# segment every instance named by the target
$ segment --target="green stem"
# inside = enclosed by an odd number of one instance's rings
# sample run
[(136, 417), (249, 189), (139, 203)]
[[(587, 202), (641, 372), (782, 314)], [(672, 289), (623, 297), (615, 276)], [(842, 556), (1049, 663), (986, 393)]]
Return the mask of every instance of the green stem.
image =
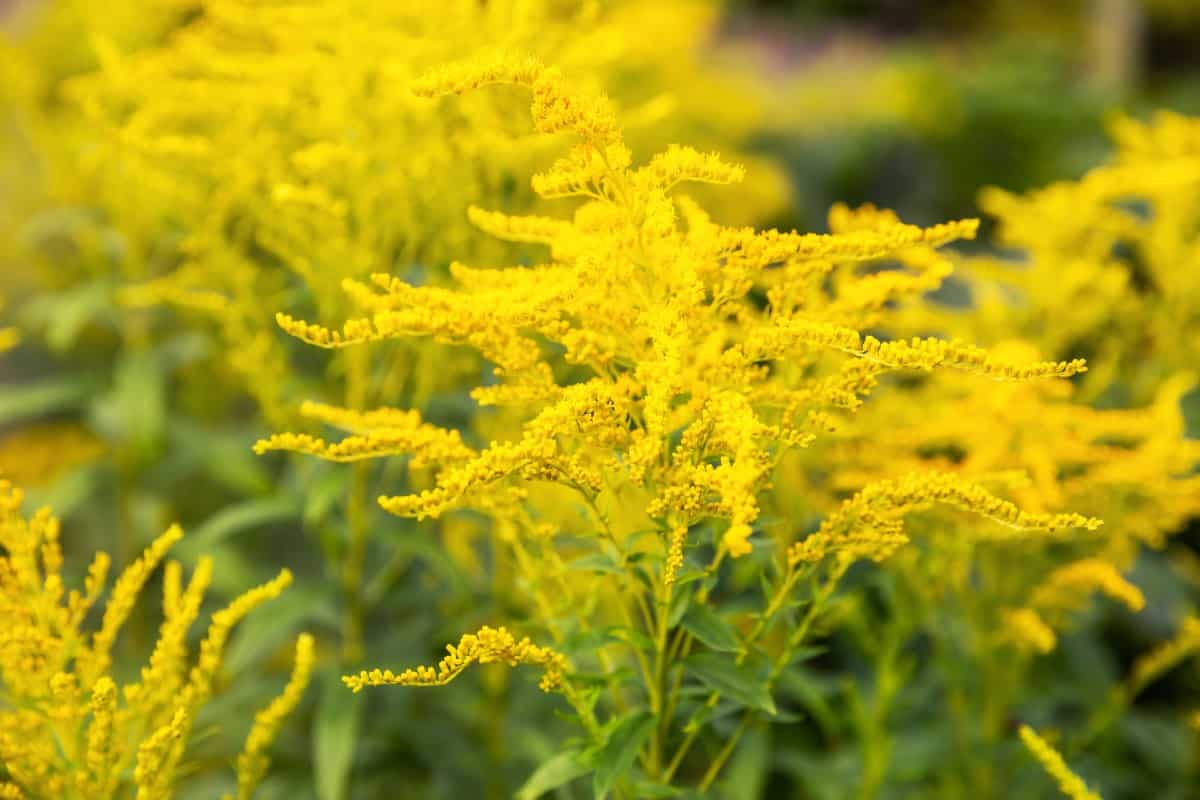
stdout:
[(708, 790), (733, 752), (747, 728), (752, 715), (748, 713), (743, 716), (734, 732), (708, 768), (698, 787), (698, 791), (702, 794)]
[[(367, 496), (369, 489), (369, 465), (363, 462), (353, 464), (347, 500), (347, 513), (348, 541), (342, 568), (342, 582), (344, 607), (342, 630), (343, 648), (342, 657), (345, 664), (355, 664), (362, 660), (363, 652), (364, 583), (363, 579), (368, 529)], [(355, 410), (362, 410), (366, 404), (369, 364), (369, 351), (365, 346), (347, 350), (347, 372), (346, 407)]]
[[(832, 593), (848, 565), (839, 563), (814, 598), (800, 624), (789, 638), (784, 650), (776, 661), (768, 678), (768, 688), (774, 683), (811, 627), (824, 603)], [(668, 766), (665, 779), (670, 780), (697, 737), (702, 726), (696, 724), (688, 734)], [(772, 616), (779, 611), (787, 594), (800, 576), (789, 567), (780, 589), (776, 591), (768, 607)], [(769, 618), (766, 613), (747, 639), (745, 649), (738, 659), (741, 664), (756, 639), (768, 628)], [(705, 705), (710, 710), (715, 707), (721, 696), (720, 692), (714, 691), (708, 697)], [(753, 713), (748, 711), (744, 714), (743, 723), (747, 725)], [(744, 730), (744, 725), (740, 725), (738, 730)]]

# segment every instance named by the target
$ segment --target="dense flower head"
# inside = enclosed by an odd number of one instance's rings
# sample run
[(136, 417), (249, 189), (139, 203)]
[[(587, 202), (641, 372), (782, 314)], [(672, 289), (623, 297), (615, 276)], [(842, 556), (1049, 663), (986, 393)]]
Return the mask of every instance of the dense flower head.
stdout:
[[(648, 775), (669, 780), (711, 710), (725, 693), (752, 711), (775, 712), (769, 698), (699, 670), (712, 692), (683, 728), (683, 744), (668, 766), (659, 751), (678, 722), (666, 677), (683, 641), (738, 654), (724, 669), (746, 674), (741, 662), (771, 638), (774, 662), (760, 689), (768, 693), (842, 575), (857, 560), (887, 561), (912, 548), (904, 519), (964, 510), (987, 520), (962, 531), (960, 548), (1098, 540), (1099, 518), (1023, 507), (998, 495), (1014, 482), (958, 470), (889, 470), (904, 459), (885, 460), (841, 502), (823, 507), (824, 521), (807, 536), (796, 526), (768, 536), (763, 510), (798, 492), (821, 500), (844, 474), (832, 467), (805, 467), (804, 453), (836, 448), (856, 436), (855, 421), (875, 392), (895, 393), (891, 373), (931, 377), (948, 371), (990, 387), (1051, 382), (1087, 371), (1083, 360), (1043, 361), (991, 352), (954, 338), (890, 335), (887, 322), (941, 284), (952, 268), (940, 247), (976, 234), (975, 219), (918, 228), (875, 206), (832, 208), (827, 235), (721, 226), (680, 189), (688, 184), (734, 184), (745, 171), (715, 155), (676, 145), (638, 167), (607, 98), (573, 88), (560, 71), (528, 56), (505, 51), (434, 70), (416, 83), (417, 93), (434, 98), (506, 83), (528, 88), (537, 131), (574, 134), (570, 153), (531, 180), (535, 192), (576, 202), (569, 219), (470, 208), (468, 218), (489, 235), (543, 248), (545, 258), (517, 267), (450, 266), (456, 286), (427, 286), (383, 273), (342, 284), (360, 314), (336, 328), (279, 314), (279, 327), (307, 343), (333, 351), (410, 337), (476, 349), (491, 366), (489, 379), (470, 394), (481, 407), (498, 407), (506, 425), (485, 446), (396, 408), (362, 412), (307, 403), (305, 413), (348, 435), (335, 443), (300, 434), (277, 434), (258, 443), (257, 451), (291, 450), (335, 461), (403, 455), (432, 471), (412, 476), (415, 491), (378, 500), (390, 513), (429, 521), (471, 508), (490, 517), (497, 544), (511, 551), (532, 616), (556, 642), (553, 651), (489, 627), (465, 636), (437, 666), (366, 670), (343, 679), (348, 687), (444, 685), (474, 662), (532, 663), (543, 667), (542, 689), (559, 689), (593, 739), (605, 736), (591, 684), (601, 680), (620, 711), (619, 679), (606, 648), (585, 655), (568, 649), (573, 635), (616, 620), (634, 654), (646, 706), (660, 720), (644, 762)], [(728, 625), (708, 596), (725, 557), (763, 564), (768, 551), (775, 570), (763, 567), (766, 605), (739, 629)], [(1009, 638), (1045, 653), (1056, 635), (1033, 609), (996, 608)], [(811, 616), (782, 635), (770, 625), (801, 581), (814, 581)], [(1134, 589), (1113, 573), (1082, 567), (1057, 582), (1103, 589), (1132, 602)], [(685, 572), (691, 550), (711, 547), (710, 566)], [(569, 668), (568, 656), (597, 660), (600, 678)], [(596, 564), (591, 577), (571, 569), (579, 562)], [(557, 511), (577, 505), (582, 524)], [(640, 613), (647, 644), (633, 638)], [(689, 622), (676, 630), (675, 606)], [(700, 783), (707, 788), (720, 760)]]
[[(509, 252), (507, 245), (473, 236), (460, 211), (464, 200), (512, 196), (511, 163), (533, 168), (547, 154), (550, 142), (532, 136), (510, 105), (485, 99), (459, 108), (434, 107), (409, 91), (414, 77), (431, 66), (496, 44), (530, 50), (582, 72), (608, 76), (638, 142), (654, 143), (669, 130), (695, 131), (706, 139), (743, 140), (762, 111), (741, 81), (702, 64), (693, 51), (716, 23), (717, 7), (707, 0), (672, 0), (662, 3), (523, 0), (380, 3), (342, 0), (210, 0), (140, 3), (124, 1), (104, 10), (109, 24), (96, 26), (85, 11), (71, 8), (30, 15), (35, 33), (44, 25), (46, 41), (36, 34), (3, 49), (14, 105), (55, 171), (47, 192), (53, 201), (97, 209), (63, 232), (82, 249), (92, 240), (119, 239), (121, 248), (99, 254), (86, 277), (74, 263), (31, 255), (48, 284), (105, 276), (120, 286), (117, 299), (129, 309), (168, 306), (177, 312), (173, 322), (211, 334), (222, 388), (248, 393), (273, 423), (291, 422), (284, 390), (300, 369), (274, 334), (271, 310), (298, 297), (323, 320), (341, 318), (347, 309), (337, 288), (342, 279), (412, 264), (440, 281), (449, 255)], [(729, 207), (749, 220), (782, 207), (788, 191), (782, 173), (760, 161), (757, 202)], [(87, 42), (65, 75), (53, 62), (56, 33), (59, 49)], [(519, 186), (513, 202), (528, 209), (537, 195)], [(655, 38), (626, 35), (647, 25), (661, 29)], [(575, 111), (556, 109), (563, 122)]]
[(1019, 732), (1020, 738), (1034, 758), (1041, 764), (1049, 776), (1056, 781), (1062, 793), (1071, 800), (1100, 800), (1099, 796), (1088, 788), (1085, 782), (1069, 768), (1059, 753), (1035, 731), (1027, 725), (1023, 725)]
[(419, 666), (396, 674), (389, 670), (371, 670), (342, 678), (344, 683), (356, 693), (369, 686), (397, 685), (402, 686), (437, 686), (449, 683), (471, 664), (503, 663), (511, 667), (524, 664), (539, 666), (544, 672), (539, 686), (545, 691), (552, 691), (559, 687), (568, 665), (565, 656), (551, 649), (533, 644), (527, 636), (518, 640), (504, 627), (494, 628), (485, 625), (475, 633), (463, 635), (457, 644), (446, 645), (447, 654), (435, 667)]
[[(1003, 381), (1068, 376), (1084, 370), (1082, 361), (1012, 364), (961, 342), (925, 338), (885, 341), (856, 329), (875, 320), (885, 303), (928, 288), (945, 269), (934, 247), (975, 233), (974, 219), (921, 229), (869, 207), (854, 211), (839, 206), (831, 214), (835, 234), (802, 234), (721, 227), (676, 189), (684, 181), (727, 183), (741, 178), (741, 170), (689, 148), (673, 147), (641, 168), (633, 167), (607, 100), (570, 90), (559, 72), (527, 57), (504, 54), (435, 71), (417, 84), (419, 94), (457, 93), (492, 83), (516, 83), (531, 88), (535, 126), (544, 131), (571, 130), (580, 142), (534, 184), (583, 198), (571, 221), (504, 217), (494, 212), (472, 214), (492, 234), (548, 244), (553, 258), (542, 266), (501, 269), (453, 268), (461, 288), (421, 287), (384, 275), (346, 287), (369, 315), (349, 322), (339, 331), (280, 316), (283, 329), (315, 345), (339, 348), (396, 337), (429, 336), (440, 342), (470, 344), (492, 362), (499, 384), (476, 393), (481, 402), (513, 403), (534, 409), (520, 439), (446, 459), (433, 489), (380, 501), (391, 512), (425, 518), (471, 502), (472, 493), (508, 476), (554, 480), (595, 495), (613, 483), (643, 484), (655, 494), (648, 513), (665, 524), (684, 525), (712, 516), (729, 520), (723, 546), (735, 558), (750, 552), (749, 536), (760, 511), (756, 497), (765, 486), (778, 450), (804, 446), (831, 424), (829, 411), (855, 405), (886, 371), (953, 368)], [(344, 451), (387, 454), (390, 431), (380, 423), (375, 431), (333, 447), (284, 435), (259, 444), (260, 449), (287, 448), (338, 459)], [(904, 258), (912, 273), (852, 276), (848, 267), (888, 257)], [(547, 355), (539, 340), (559, 343), (562, 357)], [(823, 283), (836, 274), (839, 291), (830, 297)], [(831, 365), (829, 351), (850, 357)]]
[[(114, 798), (169, 797), (196, 713), (208, 701), (230, 627), (255, 606), (279, 593), (292, 579), (287, 571), (217, 612), (195, 663), (190, 666), (186, 635), (197, 615), (212, 572), (211, 560), (202, 558), (186, 588), (182, 584), (182, 566), (168, 561), (164, 581), (164, 617), (152, 655), (135, 682), (119, 686), (111, 675), (112, 651), (119, 631), (130, 616), (149, 577), (182, 533), (176, 525), (155, 540), (114, 582), (97, 630), (89, 634), (82, 625), (102, 594), (111, 560), (100, 552), (89, 567), (82, 590), (67, 590), (63, 583), (58, 521), (45, 509), (26, 519), (20, 512), (22, 493), (0, 480), (0, 615), (6, 621), (0, 633), (0, 751), (11, 796)], [(274, 727), (303, 691), (311, 664), (311, 640), (303, 639), (296, 673), (283, 701), (272, 705), (269, 720)], [(240, 772), (259, 777), (265, 769), (264, 750), (274, 729), (253, 736)], [(244, 779), (247, 797), (258, 777)]]
[(1085, 385), (1090, 397), (1110, 389), (1119, 377), (1135, 403), (1148, 402), (1159, 383), (1179, 373), (1195, 369), (1200, 327), (1200, 237), (1197, 233), (1200, 214), (1200, 130), (1195, 119), (1163, 110), (1146, 122), (1122, 115), (1113, 117), (1110, 130), (1115, 146), (1108, 160), (1074, 181), (1062, 181), (1022, 194), (991, 188), (980, 193), (980, 206), (996, 219), (999, 242), (1013, 249), (1014, 257), (980, 256), (962, 263), (974, 300), (971, 314), (939, 314), (934, 323), (986, 341), (998, 332), (1027, 339), (1052, 356), (1085, 347), (1090, 354), (1093, 370)]

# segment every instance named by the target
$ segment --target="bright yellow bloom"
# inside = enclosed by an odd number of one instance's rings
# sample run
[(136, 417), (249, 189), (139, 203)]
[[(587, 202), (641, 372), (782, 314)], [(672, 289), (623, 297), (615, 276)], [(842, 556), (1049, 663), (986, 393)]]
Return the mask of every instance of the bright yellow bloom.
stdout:
[(553, 691), (559, 687), (568, 668), (567, 660), (563, 655), (553, 650), (533, 644), (528, 637), (517, 640), (505, 627), (495, 628), (484, 626), (477, 633), (464, 635), (457, 645), (447, 645), (448, 654), (435, 667), (421, 666), (396, 674), (389, 670), (364, 671), (357, 675), (343, 677), (343, 682), (355, 692), (369, 686), (397, 685), (402, 686), (438, 686), (447, 684), (473, 663), (483, 664), (501, 662), (513, 667), (522, 664), (539, 666), (544, 670), (539, 686), (545, 691)]
[(1101, 800), (1100, 795), (1090, 791), (1084, 781), (1071, 771), (1058, 752), (1027, 725), (1022, 725), (1019, 732), (1022, 741), (1035, 758), (1039, 761), (1045, 770), (1057, 783), (1063, 795), (1073, 800)]
[[(301, 296), (313, 299), (322, 320), (340, 319), (347, 312), (337, 288), (344, 278), (361, 278), (396, 263), (423, 264), (434, 282), (442, 280), (448, 258), (511, 252), (510, 248), (471, 234), (463, 211), (467, 198), (511, 201), (515, 210), (529, 210), (539, 202), (536, 191), (512, 184), (509, 157), (528, 170), (545, 164), (549, 145), (502, 102), (481, 98), (457, 108), (432, 103), (410, 91), (415, 78), (433, 65), (498, 45), (529, 50), (577, 72), (606, 76), (638, 145), (661, 148), (661, 136), (700, 136), (709, 143), (747, 140), (765, 110), (728, 70), (714, 70), (696, 52), (720, 22), (720, 5), (706, 0), (664, 0), (658, 3), (524, 0), (377, 3), (370, 0), (285, 0), (264, 5), (256, 0), (154, 1), (118, 0), (98, 14), (79, 2), (30, 16), (35, 35), (3, 45), (1, 81), (42, 156), (54, 181), (44, 191), (61, 204), (86, 204), (119, 221), (123, 256), (108, 268), (121, 283), (120, 300), (137, 309), (167, 304), (217, 338), (219, 362), (203, 372), (207, 383), (248, 393), (276, 425), (295, 423), (284, 391), (297, 371), (271, 325), (275, 307)], [(783, 208), (790, 188), (781, 170), (747, 156), (757, 168), (755, 197), (723, 209), (745, 223)], [(84, 279), (73, 259), (42, 259), (48, 283)], [(571, 125), (581, 111), (547, 101), (544, 117)], [(676, 166), (706, 174), (704, 159), (681, 155)], [(533, 55), (496, 60), (495, 70), (517, 70)], [(296, 97), (311, 98), (311, 112), (280, 113)], [(81, 223), (77, 245), (86, 246), (99, 226)], [(449, 375), (431, 369), (429, 377), (452, 386)], [(458, 80), (450, 69), (439, 80)], [(19, 198), (35, 206), (45, 198)]]
[[(571, 211), (558, 217), (470, 209), (469, 220), (496, 238), (532, 246), (539, 255), (516, 267), (451, 265), (452, 287), (381, 274), (341, 284), (356, 312), (335, 326), (280, 314), (279, 327), (305, 342), (331, 350), (421, 338), (478, 352), (491, 367), (473, 399), (502, 408), (494, 425), (482, 417), (476, 431), (489, 443), (479, 450), (397, 408), (366, 412), (309, 405), (310, 416), (351, 433), (339, 444), (302, 434), (278, 434), (258, 449), (291, 449), (337, 460), (410, 454), (432, 469), (403, 494), (378, 500), (388, 512), (424, 521), (467, 507), (490, 517), (496, 545), (510, 555), (531, 614), (561, 646), (578, 627), (636, 628), (639, 612), (651, 643), (630, 642), (650, 709), (664, 711), (672, 659), (704, 637), (672, 632), (664, 596), (711, 603), (708, 580), (689, 593), (674, 592), (690, 529), (713, 555), (709, 575), (718, 582), (725, 559), (742, 559), (734, 575), (764, 566), (774, 553), (781, 582), (763, 617), (713, 639), (730, 648), (729, 636), (776, 638), (765, 621), (788, 602), (787, 593), (812, 576), (818, 592), (829, 591), (854, 559), (893, 560), (897, 574), (916, 580), (920, 597), (965, 585), (976, 553), (1005, 555), (1024, 547), (1038, 556), (1016, 596), (985, 597), (987, 622), (1009, 609), (1007, 634), (1041, 652), (1053, 647), (1054, 631), (1028, 603), (1032, 584), (1049, 573), (1052, 549), (1100, 552), (1112, 564), (1122, 537), (1099, 535), (1100, 520), (1090, 514), (1058, 513), (1063, 497), (1023, 491), (1076, 453), (1050, 454), (1031, 446), (1029, 465), (1013, 456), (1022, 428), (1002, 415), (1015, 398), (1034, 400), (1011, 413), (1035, 417), (1071, 392), (1064, 379), (1087, 371), (1083, 360), (1006, 347), (989, 350), (908, 326), (925, 293), (940, 286), (954, 265), (943, 245), (976, 235), (976, 219), (918, 228), (874, 207), (833, 207), (827, 235), (721, 226), (681, 190), (685, 181), (726, 185), (744, 175), (742, 167), (679, 145), (636, 165), (611, 101), (593, 90), (578, 89), (537, 58), (502, 49), (434, 70), (417, 83), (419, 93), (435, 97), (507, 82), (530, 90), (535, 130), (574, 134), (568, 153), (531, 180), (545, 198), (572, 197)], [(469, 636), (440, 664), (395, 673), (376, 669), (344, 678), (348, 686), (445, 684), (475, 660), (552, 663), (557, 650), (509, 651), (532, 644), (486, 629), (496, 644)], [(967, 439), (979, 465), (920, 464), (925, 446), (939, 426)], [(1088, 432), (1065, 436), (1098, 472), (1108, 465), (1091, 433), (1121, 420), (1080, 413)], [(598, 722), (564, 677), (563, 693), (592, 733)], [(984, 517), (985, 524), (945, 525), (947, 507)], [(1147, 474), (1162, 468), (1167, 450), (1137, 453)], [(927, 406), (911, 401), (925, 387), (953, 387)], [(787, 524), (820, 514), (822, 522), (807, 538)], [(906, 518), (920, 512), (910, 530), (929, 534), (929, 546), (910, 547)], [(756, 643), (790, 656), (791, 640)], [(925, 552), (944, 574), (921, 573)], [(1048, 430), (1070, 417), (1046, 412)], [(996, 434), (974, 421), (998, 419)], [(673, 722), (668, 719), (654, 739), (661, 744)]]
[(1018, 609), (1008, 609), (1001, 613), (1004, 626), (1004, 636), (1019, 647), (1043, 654), (1053, 650), (1057, 642), (1057, 637), (1054, 631), (1039, 615), (1033, 608), (1020, 608)]
[(347, 462), (393, 455), (412, 455), (415, 467), (426, 461), (441, 463), (463, 460), (474, 452), (462, 442), (460, 432), (441, 429), (423, 422), (419, 412), (393, 409), (380, 409), (364, 412), (308, 402), (301, 406), (303, 416), (355, 433), (333, 444), (306, 434), (276, 434), (255, 444), (255, 452), (260, 454), (275, 450), (283, 450), (308, 454), (332, 461)]
[(667, 556), (663, 569), (663, 585), (668, 588), (672, 586), (684, 561), (684, 546), (686, 542), (688, 531), (687, 526), (679, 525), (672, 530), (670, 536)]
[(1137, 660), (1134, 664), (1128, 681), (1130, 694), (1135, 696), (1143, 688), (1200, 650), (1200, 619), (1193, 617), (1183, 619), (1179, 630), (1175, 637)]
[(102, 797), (111, 796), (115, 783), (119, 776), (114, 774), (112, 746), (117, 687), (111, 678), (104, 676), (97, 681), (93, 690), (91, 701), (92, 720), (87, 731), (87, 746), (85, 762), (88, 773), (88, 790), (93, 796)]
[(880, 560), (909, 540), (903, 533), (902, 516), (936, 503), (951, 505), (991, 519), (1003, 526), (994, 533), (976, 532), (976, 537), (995, 540), (1024, 536), (1034, 531), (1055, 537), (1075, 527), (1093, 531), (1101, 527), (1102, 521), (1077, 514), (1039, 514), (1022, 511), (1014, 504), (996, 497), (981, 486), (964, 480), (952, 474), (927, 473), (910, 475), (897, 481), (883, 481), (867, 486), (822, 523), (818, 531), (789, 549), (789, 563), (815, 562), (832, 553), (841, 553), (850, 558), (870, 557)]
[(303, 634), (297, 640), (296, 653), (292, 675), (282, 693), (265, 708), (257, 713), (243, 750), (237, 759), (238, 782), (238, 800), (249, 800), (270, 764), (266, 753), (277, 734), (282, 721), (298, 704), (309, 682), (314, 659), (314, 640), (309, 634)]
[(89, 683), (107, 671), (111, 663), (111, 650), (119, 631), (129, 616), (146, 581), (170, 548), (183, 537), (182, 530), (177, 526), (172, 526), (152, 543), (135, 562), (125, 569), (114, 584), (99, 630), (93, 635), (90, 658), (84, 659), (80, 670)]
[(1035, 589), (1029, 601), (1033, 606), (1044, 608), (1069, 608), (1078, 606), (1090, 591), (1097, 590), (1123, 603), (1133, 612), (1140, 611), (1145, 605), (1145, 599), (1140, 589), (1127, 581), (1111, 563), (1094, 558), (1077, 561), (1055, 570)]
[(1196, 119), (1161, 111), (1148, 122), (1116, 116), (1110, 130), (1116, 146), (1111, 158), (1076, 181), (1064, 181), (1021, 195), (993, 189), (980, 193), (980, 205), (997, 219), (1001, 242), (1024, 252), (1020, 264), (984, 257), (963, 264), (975, 302), (971, 314), (939, 314), (936, 322), (983, 342), (998, 331), (1035, 342), (1051, 356), (1066, 352), (1078, 342), (1088, 341), (1096, 354), (1085, 389), (1092, 397), (1120, 377), (1137, 403), (1145, 403), (1165, 378), (1196, 367), (1200, 327), (1200, 236), (1197, 232), (1200, 219), (1200, 126)]
[[(917, 262), (936, 245), (975, 233), (974, 220), (921, 229), (872, 210), (834, 209), (840, 232), (827, 235), (720, 229), (682, 198), (677, 206), (670, 193), (681, 179), (729, 182), (740, 170), (686, 148), (674, 148), (637, 170), (621, 155), (622, 140), (606, 99), (569, 90), (560, 73), (526, 57), (504, 54), (437, 70), (418, 85), (423, 94), (458, 92), (492, 83), (511, 82), (531, 88), (535, 126), (543, 131), (571, 130), (581, 139), (565, 169), (589, 198), (570, 223), (473, 214), (483, 227), (511, 238), (549, 243), (555, 261), (542, 267), (499, 270), (456, 269), (462, 290), (412, 286), (394, 278), (375, 276), (376, 292), (356, 283), (348, 287), (355, 302), (371, 313), (334, 330), (280, 316), (281, 327), (310, 343), (333, 348), (418, 334), (475, 347), (495, 365), (504, 394), (486, 388), (488, 398), (549, 403), (528, 422), (519, 441), (498, 442), (479, 454), (443, 453), (435, 487), (409, 497), (387, 497), (380, 501), (392, 513), (429, 518), (472, 499), (474, 492), (511, 476), (555, 480), (594, 494), (614, 479), (658, 487), (650, 516), (678, 514), (683, 521), (717, 515), (730, 521), (722, 545), (734, 557), (746, 555), (774, 445), (805, 447), (828, 422), (821, 406), (872, 390), (877, 376), (890, 370), (949, 367), (1009, 381), (1068, 376), (1085, 369), (1082, 361), (1013, 364), (959, 342), (927, 338), (884, 342), (838, 322), (862, 319), (863, 304), (875, 309), (878, 300), (815, 304), (811, 286), (837, 262), (869, 261), (900, 252)], [(262, 449), (281, 447), (342, 459), (392, 454), (397, 442), (383, 430), (333, 446), (298, 435), (281, 435), (258, 445)], [(829, 348), (855, 358), (841, 374), (809, 388), (764, 379), (761, 363), (784, 360), (817, 364)], [(565, 387), (555, 385), (552, 366), (526, 331), (564, 344), (567, 362), (590, 367), (599, 376)], [(769, 314), (756, 314), (746, 295), (761, 283), (774, 303)], [(668, 457), (664, 439), (676, 427), (685, 430), (682, 446)], [(771, 409), (775, 396), (793, 395), (783, 415)], [(594, 172), (584, 183), (577, 179), (581, 163)], [(897, 285), (871, 297), (888, 297)], [(676, 209), (689, 221), (681, 229)]]
[[(182, 568), (169, 562), (164, 579), (164, 618), (154, 650), (137, 683), (119, 686), (109, 673), (113, 646), (153, 570), (182, 532), (174, 526), (152, 543), (115, 581), (97, 631), (89, 634), (80, 626), (103, 590), (109, 563), (107, 555), (97, 554), (88, 571), (82, 591), (65, 589), (62, 578), (58, 523), (45, 509), (27, 519), (20, 514), (21, 492), (0, 480), (0, 617), (6, 621), (0, 628), (0, 761), (5, 765), (7, 796), (58, 797), (70, 795), (104, 800), (133, 797), (168, 798), (196, 713), (211, 695), (211, 684), (231, 627), (252, 608), (277, 594), (291, 577), (287, 573), (236, 600), (229, 608), (216, 613), (196, 663), (190, 669), (187, 636), (211, 577), (212, 561), (203, 557), (186, 589), (182, 585)], [(273, 706), (273, 723), (292, 707), (303, 683), (293, 683), (286, 706)], [(311, 643), (299, 651), (307, 659), (296, 675), (306, 675), (311, 665)]]
[(171, 781), (175, 766), (173, 754), (183, 739), (190, 725), (186, 709), (178, 708), (168, 723), (159, 728), (139, 746), (134, 774), (134, 780), (137, 787), (136, 800), (164, 800), (169, 797)]

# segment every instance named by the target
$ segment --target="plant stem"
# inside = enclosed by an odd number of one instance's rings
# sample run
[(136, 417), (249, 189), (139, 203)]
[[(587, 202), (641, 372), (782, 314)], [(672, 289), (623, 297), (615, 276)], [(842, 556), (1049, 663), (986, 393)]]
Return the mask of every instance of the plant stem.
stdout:
[(698, 787), (700, 793), (706, 792), (715, 780), (725, 763), (732, 754), (748, 726), (751, 717), (751, 713), (744, 714), (737, 727), (722, 749), (710, 764)]
[[(367, 495), (369, 488), (369, 466), (364, 462), (353, 464), (347, 500), (348, 541), (342, 568), (344, 615), (342, 628), (343, 642), (342, 658), (345, 664), (357, 664), (363, 657), (363, 636), (364, 596), (363, 577), (368, 528)], [(365, 409), (369, 374), (369, 350), (366, 346), (347, 350), (346, 407), (355, 410)]]

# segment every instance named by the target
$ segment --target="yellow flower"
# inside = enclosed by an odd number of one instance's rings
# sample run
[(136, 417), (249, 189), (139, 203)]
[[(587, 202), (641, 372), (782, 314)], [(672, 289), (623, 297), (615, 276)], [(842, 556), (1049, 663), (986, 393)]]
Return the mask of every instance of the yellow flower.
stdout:
[(270, 764), (266, 753), (277, 734), (282, 721), (298, 704), (309, 682), (314, 659), (314, 640), (309, 634), (303, 634), (297, 640), (296, 653), (292, 675), (282, 693), (265, 708), (257, 713), (243, 750), (237, 761), (239, 800), (249, 800)]
[(1028, 608), (1006, 609), (1002, 614), (1005, 637), (1012, 640), (1017, 646), (1044, 654), (1053, 650), (1057, 642), (1057, 637), (1053, 630), (1042, 619), (1035, 610)]
[(1019, 734), (1023, 742), (1030, 752), (1041, 764), (1045, 770), (1057, 783), (1062, 793), (1072, 800), (1100, 800), (1100, 796), (1089, 790), (1084, 781), (1071, 771), (1057, 751), (1031, 728), (1022, 724)]
[(832, 553), (841, 553), (850, 558), (868, 556), (880, 561), (909, 540), (903, 533), (902, 516), (935, 504), (946, 504), (990, 519), (1000, 524), (994, 533), (976, 531), (974, 535), (981, 539), (999, 540), (1035, 535), (1060, 536), (1069, 529), (1078, 528), (1093, 531), (1101, 527), (1102, 521), (1077, 514), (1042, 514), (1023, 511), (1014, 504), (994, 496), (983, 487), (952, 474), (916, 473), (895, 481), (880, 481), (867, 486), (824, 521), (818, 531), (792, 546), (788, 555), (791, 564), (817, 561)]
[(539, 686), (545, 691), (553, 691), (559, 687), (568, 668), (566, 657), (553, 650), (533, 644), (527, 637), (517, 640), (505, 627), (495, 628), (484, 626), (477, 633), (464, 635), (457, 645), (447, 645), (448, 654), (435, 667), (419, 666), (397, 674), (389, 670), (363, 671), (357, 675), (343, 676), (343, 682), (355, 692), (369, 686), (397, 685), (402, 686), (438, 686), (447, 684), (473, 663), (483, 664), (501, 662), (513, 667), (522, 664), (540, 666), (544, 670)]
[(1145, 599), (1140, 589), (1124, 579), (1112, 564), (1099, 559), (1091, 558), (1077, 561), (1057, 569), (1036, 587), (1029, 601), (1033, 606), (1045, 608), (1070, 608), (1078, 605), (1090, 590), (1098, 590), (1123, 603), (1133, 612), (1140, 611), (1145, 605)]
[(1175, 637), (1138, 659), (1134, 664), (1128, 681), (1129, 693), (1134, 696), (1143, 688), (1171, 669), (1200, 650), (1200, 619), (1193, 617), (1184, 618)]
[[(103, 590), (109, 562), (105, 554), (96, 554), (81, 590), (66, 591), (62, 581), (58, 523), (45, 509), (27, 519), (20, 514), (21, 492), (0, 480), (0, 617), (6, 621), (0, 629), (0, 757), (9, 783), (0, 785), (10, 798), (77, 796), (103, 800), (129, 796), (127, 790), (135, 787), (137, 798), (168, 798), (197, 712), (210, 696), (212, 681), (231, 627), (258, 604), (278, 594), (291, 578), (286, 571), (278, 578), (243, 595), (215, 616), (190, 673), (186, 633), (197, 615), (212, 572), (212, 561), (203, 557), (185, 589), (179, 563), (168, 563), (164, 579), (163, 622), (153, 651), (137, 682), (119, 687), (110, 673), (112, 648), (151, 574), (181, 533), (176, 525), (155, 540), (115, 581), (97, 631), (90, 634), (81, 627), (89, 610)], [(272, 705), (267, 718), (274, 726), (294, 706), (311, 666), (311, 641), (306, 636), (298, 647), (298, 669), (284, 701)], [(264, 746), (270, 738), (261, 730), (253, 742)], [(261, 777), (265, 761), (253, 767)]]

